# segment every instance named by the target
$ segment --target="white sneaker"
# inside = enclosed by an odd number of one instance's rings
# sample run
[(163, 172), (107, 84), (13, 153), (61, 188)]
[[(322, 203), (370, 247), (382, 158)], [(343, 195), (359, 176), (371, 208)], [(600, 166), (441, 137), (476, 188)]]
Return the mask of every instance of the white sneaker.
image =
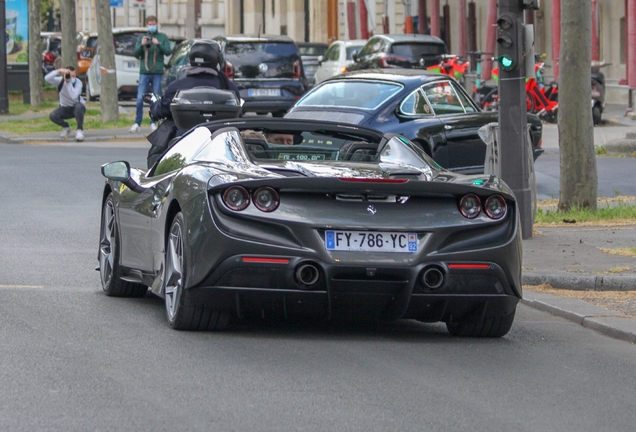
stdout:
[(78, 129), (76, 132), (75, 139), (79, 142), (84, 140), (84, 135), (82, 130)]
[(140, 131), (140, 125), (135, 123), (131, 128), (130, 131), (132, 133)]
[(155, 131), (157, 128), (157, 127), (156, 123), (152, 122), (151, 121), (150, 126), (151, 130)]
[(65, 138), (69, 137), (72, 132), (72, 128), (70, 127), (64, 127), (60, 135), (60, 137), (65, 139)]

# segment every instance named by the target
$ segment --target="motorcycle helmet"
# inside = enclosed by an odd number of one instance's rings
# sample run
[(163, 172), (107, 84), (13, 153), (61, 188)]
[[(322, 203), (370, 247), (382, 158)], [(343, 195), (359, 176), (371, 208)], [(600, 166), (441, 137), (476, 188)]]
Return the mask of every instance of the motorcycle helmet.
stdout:
[(221, 70), (222, 56), (221, 47), (218, 42), (211, 40), (200, 40), (193, 43), (189, 53), (189, 58), (191, 66), (194, 66), (210, 68), (219, 71)]

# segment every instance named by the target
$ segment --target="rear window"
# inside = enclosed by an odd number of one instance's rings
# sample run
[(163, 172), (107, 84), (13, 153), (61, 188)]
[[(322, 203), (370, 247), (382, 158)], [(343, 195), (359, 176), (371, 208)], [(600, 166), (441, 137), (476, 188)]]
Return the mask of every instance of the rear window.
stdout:
[(53, 38), (52, 37), (49, 41), (49, 51), (54, 52), (60, 52), (61, 50), (61, 39)]
[(146, 33), (143, 32), (135, 32), (133, 33), (123, 33), (114, 35), (115, 47), (115, 55), (134, 56), (134, 49), (137, 42), (138, 38)]
[(416, 61), (423, 57), (428, 57), (435, 56), (446, 53), (446, 48), (443, 44), (420, 43), (414, 43), (401, 43), (393, 44), (391, 48), (392, 53), (398, 56), (407, 58), (413, 61)]
[(300, 55), (305, 56), (319, 56), (324, 55), (328, 47), (327, 46), (317, 45), (312, 45), (310, 46), (299, 46), (298, 49), (300, 53)]
[(94, 48), (97, 46), (98, 38), (96, 37), (89, 37), (86, 42), (86, 47), (90, 48)]
[(236, 78), (293, 78), (293, 70), (294, 62), (298, 61), (300, 57), (295, 43), (273, 42), (228, 42), (225, 48), (225, 59), (233, 64)]
[(386, 101), (402, 89), (401, 85), (386, 82), (370, 81), (340, 81), (328, 82), (313, 90), (297, 103), (297, 106), (325, 106), (359, 108), (371, 110), (376, 109)]

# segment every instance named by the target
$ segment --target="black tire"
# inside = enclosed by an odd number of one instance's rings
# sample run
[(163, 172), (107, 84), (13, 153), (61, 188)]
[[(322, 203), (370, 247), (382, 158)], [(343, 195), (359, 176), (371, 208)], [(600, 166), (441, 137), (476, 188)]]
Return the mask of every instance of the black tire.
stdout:
[(453, 336), (468, 337), (486, 337), (491, 338), (502, 337), (508, 333), (514, 321), (515, 312), (514, 311), (510, 314), (505, 316), (489, 317), (487, 316), (480, 320), (475, 321), (471, 320), (461, 321), (446, 322), (447, 329)]
[(601, 109), (599, 105), (594, 105), (592, 109), (593, 125), (597, 125), (601, 124), (602, 120), (602, 113)]
[(99, 259), (100, 269), (100, 277), (104, 293), (108, 296), (119, 297), (141, 297), (146, 294), (148, 287), (144, 285), (123, 280), (121, 268), (119, 264), (120, 256), (120, 246), (119, 231), (115, 215), (113, 194), (110, 193), (104, 203), (102, 211), (102, 216), (100, 234)]
[(169, 235), (166, 241), (166, 251), (164, 264), (163, 289), (167, 321), (174, 330), (220, 330), (226, 328), (229, 324), (229, 313), (212, 307), (204, 303), (193, 290), (184, 288), (187, 277), (187, 271), (190, 259), (188, 250), (185, 246), (184, 236), (186, 232), (183, 214), (179, 212), (173, 220), (170, 228)]

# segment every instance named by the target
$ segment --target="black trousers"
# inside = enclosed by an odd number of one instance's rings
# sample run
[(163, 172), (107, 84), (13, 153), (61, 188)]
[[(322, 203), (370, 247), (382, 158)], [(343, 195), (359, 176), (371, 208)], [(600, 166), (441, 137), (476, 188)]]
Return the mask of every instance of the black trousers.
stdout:
[(80, 102), (76, 102), (73, 106), (61, 106), (51, 112), (49, 117), (52, 122), (63, 127), (69, 127), (70, 125), (65, 121), (66, 119), (75, 118), (77, 122), (77, 130), (83, 130), (83, 125), (84, 117), (86, 109), (84, 105)]

